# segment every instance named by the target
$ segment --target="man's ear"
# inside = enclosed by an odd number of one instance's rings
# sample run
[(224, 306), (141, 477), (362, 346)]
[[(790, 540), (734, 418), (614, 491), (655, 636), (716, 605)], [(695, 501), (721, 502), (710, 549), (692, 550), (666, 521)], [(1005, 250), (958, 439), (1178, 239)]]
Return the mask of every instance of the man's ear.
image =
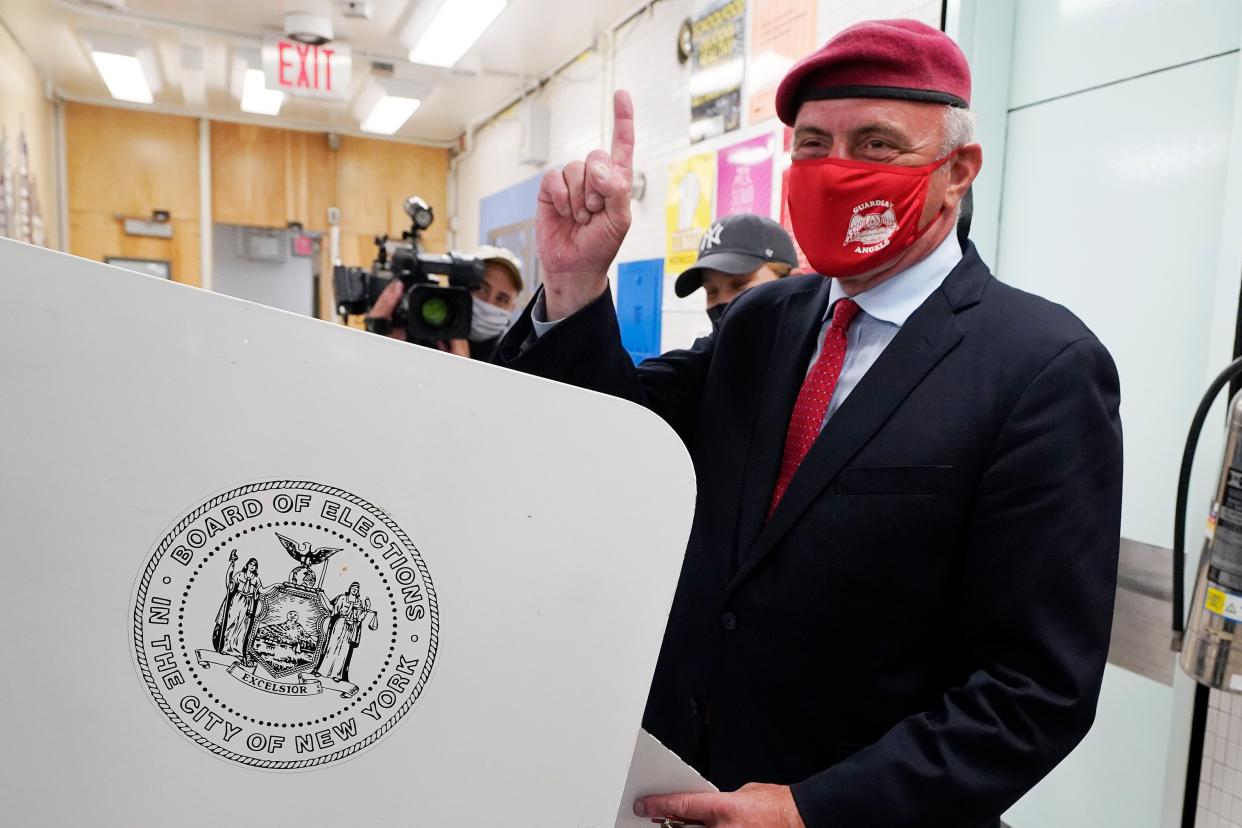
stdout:
[(949, 184), (946, 188), (942, 207), (946, 213), (950, 213), (958, 206), (981, 169), (982, 161), (982, 147), (976, 143), (962, 145), (948, 165)]

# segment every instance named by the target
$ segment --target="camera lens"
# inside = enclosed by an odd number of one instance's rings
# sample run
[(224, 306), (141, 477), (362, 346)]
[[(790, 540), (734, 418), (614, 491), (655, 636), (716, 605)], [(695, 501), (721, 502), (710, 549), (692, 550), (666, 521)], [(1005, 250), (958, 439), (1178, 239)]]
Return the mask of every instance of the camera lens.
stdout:
[(436, 328), (443, 327), (450, 317), (451, 310), (447, 302), (438, 297), (431, 297), (424, 302), (419, 311), (424, 322), (431, 327)]
[(408, 294), (408, 313), (406, 324), (407, 337), (412, 341), (463, 338), (468, 337), (472, 316), (472, 299), (469, 290), (457, 287), (445, 287), (433, 284), (422, 283), (412, 287)]

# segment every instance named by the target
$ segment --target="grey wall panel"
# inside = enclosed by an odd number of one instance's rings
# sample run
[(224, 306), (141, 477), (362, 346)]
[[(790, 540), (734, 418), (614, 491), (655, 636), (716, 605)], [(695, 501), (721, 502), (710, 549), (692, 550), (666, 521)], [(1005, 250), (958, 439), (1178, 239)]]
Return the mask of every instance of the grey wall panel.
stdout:
[[(1242, 4), (1236, 0), (1018, 0), (1011, 93), (1012, 108), (1236, 49), (1242, 32)], [(1153, 111), (1164, 106), (1165, 100), (1151, 100)]]
[[(1235, 54), (1015, 112), (1010, 119), (998, 273), (1005, 281), (1067, 305), (1093, 329), (1116, 358), (1121, 378), (1123, 419), (1127, 445), (1123, 535), (1141, 541), (1170, 547), (1176, 476), (1183, 441), (1210, 366), (1229, 360), (1229, 353), (1209, 354), (1209, 339), (1234, 90), (1238, 68)], [(1218, 433), (1205, 433), (1201, 454), (1210, 466), (1219, 452)], [(1207, 515), (1207, 494), (1190, 503), (1193, 516)]]

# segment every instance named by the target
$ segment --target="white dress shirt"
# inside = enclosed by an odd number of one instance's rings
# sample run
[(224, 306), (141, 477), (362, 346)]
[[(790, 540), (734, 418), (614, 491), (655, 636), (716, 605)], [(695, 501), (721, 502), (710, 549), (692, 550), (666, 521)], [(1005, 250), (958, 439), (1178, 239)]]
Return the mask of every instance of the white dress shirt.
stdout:
[[(941, 286), (948, 275), (963, 257), (956, 233), (951, 232), (942, 243), (925, 258), (874, 287), (852, 297), (862, 310), (855, 317), (847, 332), (846, 354), (840, 375), (821, 428), (837, 410), (917, 308)], [(836, 301), (847, 297), (839, 282), (834, 279), (830, 289), (830, 298), (818, 338), (816, 349), (806, 369), (808, 373), (820, 355)]]

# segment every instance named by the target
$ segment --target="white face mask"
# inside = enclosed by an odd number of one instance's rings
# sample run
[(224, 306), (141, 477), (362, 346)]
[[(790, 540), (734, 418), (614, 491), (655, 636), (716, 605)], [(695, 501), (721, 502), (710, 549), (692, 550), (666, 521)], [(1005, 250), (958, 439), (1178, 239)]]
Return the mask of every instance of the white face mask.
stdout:
[(477, 342), (491, 339), (499, 335), (508, 327), (510, 319), (510, 313), (502, 308), (498, 307), (475, 296), (472, 300), (472, 316), (469, 340)]

